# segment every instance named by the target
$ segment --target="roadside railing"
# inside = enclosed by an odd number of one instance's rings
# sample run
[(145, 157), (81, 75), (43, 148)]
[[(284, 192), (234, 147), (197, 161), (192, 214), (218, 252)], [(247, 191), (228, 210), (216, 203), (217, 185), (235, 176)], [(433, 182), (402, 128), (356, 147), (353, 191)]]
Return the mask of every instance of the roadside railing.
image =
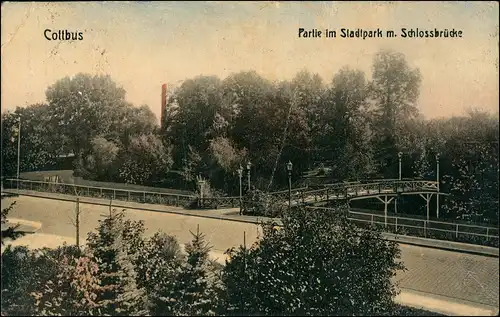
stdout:
[(199, 203), (199, 207), (203, 209), (208, 209), (229, 208), (235, 208), (240, 206), (240, 197), (238, 196), (229, 196), (225, 197), (224, 196), (220, 197), (209, 197), (200, 199)]
[(190, 206), (198, 199), (196, 196), (145, 191), (118, 189), (102, 187), (60, 183), (27, 180), (9, 179), (3, 179), (3, 189), (14, 189), (53, 193), (57, 193), (96, 198), (102, 198), (134, 202), (154, 204), (159, 204), (173, 206)]
[[(349, 210), (347, 218), (361, 227), (374, 226), (378, 227), (387, 232), (433, 239), (478, 244), (495, 247), (499, 247), (499, 228), (495, 227), (473, 225), (438, 221), (396, 216), (386, 216), (369, 213), (357, 212)], [(318, 210), (328, 210), (331, 208), (319, 207), (309, 207), (307, 208)]]

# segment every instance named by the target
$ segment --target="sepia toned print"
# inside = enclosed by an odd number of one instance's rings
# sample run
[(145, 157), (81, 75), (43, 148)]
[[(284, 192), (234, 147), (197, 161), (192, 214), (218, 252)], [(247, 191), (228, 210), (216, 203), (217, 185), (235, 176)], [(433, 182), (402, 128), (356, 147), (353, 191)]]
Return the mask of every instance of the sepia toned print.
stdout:
[(499, 314), (498, 151), (499, 121), (498, 4), (494, 2), (311, 2), (306, 1), (157, 2), (3, 2), (1, 13), (1, 61), (2, 315), (222, 316), (243, 315), (495, 316)]

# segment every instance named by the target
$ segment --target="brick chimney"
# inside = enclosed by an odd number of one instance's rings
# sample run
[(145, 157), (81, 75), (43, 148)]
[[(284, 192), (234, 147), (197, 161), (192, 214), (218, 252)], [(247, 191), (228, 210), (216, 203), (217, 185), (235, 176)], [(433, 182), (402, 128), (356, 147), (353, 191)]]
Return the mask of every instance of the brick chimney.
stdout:
[(160, 127), (163, 128), (166, 113), (167, 95), (167, 85), (165, 84), (162, 85), (161, 102), (161, 110)]

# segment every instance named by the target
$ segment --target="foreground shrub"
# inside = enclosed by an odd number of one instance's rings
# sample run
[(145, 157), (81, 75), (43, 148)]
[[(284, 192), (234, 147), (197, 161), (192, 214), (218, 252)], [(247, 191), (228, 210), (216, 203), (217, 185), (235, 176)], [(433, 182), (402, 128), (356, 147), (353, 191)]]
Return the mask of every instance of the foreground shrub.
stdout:
[(379, 231), (363, 231), (347, 221), (344, 210), (337, 210), (331, 213), (319, 212), (299, 208), (285, 214), (282, 227), (278, 229), (270, 224), (263, 224), (263, 239), (248, 249), (242, 247), (228, 251), (231, 260), (225, 266), (223, 280), (226, 288), (225, 299), (229, 314), (289, 315), (362, 315), (387, 313), (393, 310), (393, 300), (398, 292), (391, 280), (398, 270), (405, 269), (400, 260), (400, 251), (396, 243), (383, 240)]
[(174, 274), (170, 274), (162, 282), (161, 286), (157, 288), (154, 297), (154, 307), (151, 312), (156, 315), (195, 316), (199, 316), (216, 315), (216, 310), (219, 305), (220, 291), (221, 284), (217, 269), (209, 258), (210, 247), (205, 241), (205, 236), (198, 231), (196, 233), (192, 233), (193, 237), (192, 241), (186, 245), (187, 256), (180, 266), (175, 264), (175, 270), (169, 270)]
[(61, 259), (66, 255), (73, 257), (79, 256), (79, 252), (76, 248), (68, 246), (61, 247), (54, 250), (48, 249), (31, 250), (26, 247), (14, 247), (8, 246), (3, 250), (2, 257), (2, 272), (1, 276), (2, 280), (2, 315), (39, 315), (42, 311), (41, 306), (37, 304), (36, 296), (32, 295), (39, 293), (46, 292), (46, 285), (59, 279)]
[(257, 189), (253, 189), (243, 196), (242, 212), (246, 215), (250, 215), (268, 217), (277, 217), (281, 216), (288, 207), (285, 203), (285, 201)]
[(77, 257), (67, 252), (63, 255), (61, 260), (54, 264), (57, 269), (57, 274), (52, 278), (45, 281), (37, 291), (30, 293), (35, 300), (37, 315), (52, 316), (83, 316), (100, 314), (101, 310), (100, 308), (101, 304), (98, 300), (99, 294), (102, 290), (98, 276), (98, 264), (90, 254)]
[(136, 267), (138, 263), (140, 251), (144, 246), (143, 234), (144, 232), (144, 226), (143, 222), (137, 222), (126, 220), (123, 211), (111, 210), (109, 216), (104, 219), (99, 221), (99, 225), (96, 232), (89, 233), (87, 246), (89, 251), (94, 255), (98, 264), (98, 276), (103, 291), (99, 294), (98, 300), (101, 304), (102, 314), (119, 315), (141, 315), (147, 313), (147, 301), (145, 289), (138, 286), (137, 279), (137, 271)]

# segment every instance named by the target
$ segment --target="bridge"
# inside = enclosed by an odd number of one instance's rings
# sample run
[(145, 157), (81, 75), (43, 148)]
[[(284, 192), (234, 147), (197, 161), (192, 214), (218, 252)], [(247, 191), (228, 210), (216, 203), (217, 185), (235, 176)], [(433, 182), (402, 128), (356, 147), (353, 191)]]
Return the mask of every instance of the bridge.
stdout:
[[(295, 205), (323, 205), (331, 201), (342, 200), (349, 201), (373, 198), (379, 199), (384, 205), (384, 212), (387, 214), (389, 204), (394, 201), (395, 210), (397, 214), (397, 202), (394, 198), (400, 195), (418, 195), (424, 199), (427, 209), (427, 218), (429, 218), (430, 202), (433, 195), (448, 195), (439, 191), (439, 185), (438, 181), (418, 180), (411, 179), (407, 180), (384, 179), (382, 180), (370, 180), (358, 182), (351, 182), (328, 184), (318, 189), (301, 188), (288, 191), (274, 192), (270, 194), (282, 200), (289, 200), (288, 204)], [(437, 204), (437, 217), (439, 217), (439, 201)]]

